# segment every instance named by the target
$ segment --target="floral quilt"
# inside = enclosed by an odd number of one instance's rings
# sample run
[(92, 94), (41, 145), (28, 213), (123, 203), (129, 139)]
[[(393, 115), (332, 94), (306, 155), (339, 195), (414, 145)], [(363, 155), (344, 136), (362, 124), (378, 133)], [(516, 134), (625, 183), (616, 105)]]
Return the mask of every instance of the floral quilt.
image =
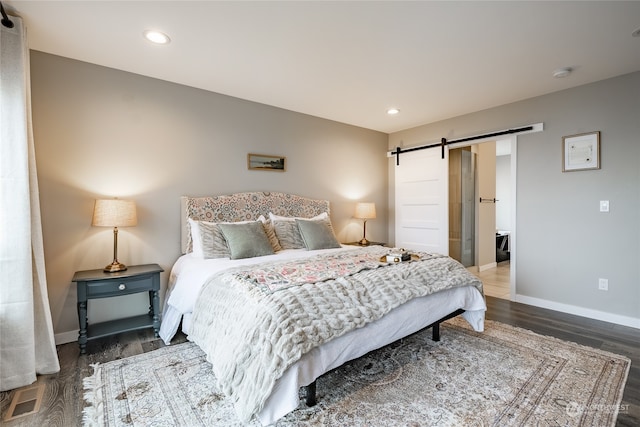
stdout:
[[(253, 267), (249, 270), (237, 273), (238, 278), (247, 280), (254, 284), (266, 293), (270, 293), (285, 289), (290, 287), (307, 283), (316, 283), (351, 275), (358, 273), (364, 270), (370, 270), (389, 265), (389, 263), (380, 261), (380, 252), (373, 253), (356, 249), (357, 250), (330, 254), (326, 254), (313, 259), (306, 259), (290, 261)], [(433, 254), (424, 253), (419, 255), (420, 259), (433, 258)]]

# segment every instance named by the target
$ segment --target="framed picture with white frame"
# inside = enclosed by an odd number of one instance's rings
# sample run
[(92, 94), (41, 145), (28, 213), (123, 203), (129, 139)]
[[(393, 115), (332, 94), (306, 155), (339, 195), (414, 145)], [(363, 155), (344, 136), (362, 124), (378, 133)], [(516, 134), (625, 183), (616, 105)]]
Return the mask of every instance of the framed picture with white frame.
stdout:
[(563, 172), (600, 169), (600, 131), (592, 132), (568, 136), (562, 138), (562, 157), (563, 161), (562, 168)]

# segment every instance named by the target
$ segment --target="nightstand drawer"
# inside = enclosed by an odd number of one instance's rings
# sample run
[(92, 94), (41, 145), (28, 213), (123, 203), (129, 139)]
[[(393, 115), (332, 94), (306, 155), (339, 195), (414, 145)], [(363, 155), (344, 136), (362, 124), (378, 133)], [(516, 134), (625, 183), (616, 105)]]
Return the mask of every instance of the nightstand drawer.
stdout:
[(87, 285), (87, 298), (93, 298), (110, 297), (114, 296), (153, 290), (153, 276), (149, 276), (145, 278), (137, 278), (133, 279), (129, 278), (123, 278), (119, 280), (107, 280), (88, 282)]

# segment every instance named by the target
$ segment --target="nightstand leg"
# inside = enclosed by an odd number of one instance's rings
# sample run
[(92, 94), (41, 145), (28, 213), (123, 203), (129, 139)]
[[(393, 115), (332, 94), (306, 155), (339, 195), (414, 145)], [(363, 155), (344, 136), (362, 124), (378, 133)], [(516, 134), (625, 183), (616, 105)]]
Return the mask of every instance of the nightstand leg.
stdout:
[(154, 290), (155, 291), (150, 291), (150, 298), (151, 302), (150, 309), (150, 315), (152, 315), (154, 332), (154, 337), (159, 337), (160, 320), (159, 315), (159, 292)]
[(87, 333), (87, 301), (77, 303), (78, 308), (79, 328), (80, 326), (78, 342), (80, 347), (80, 354), (86, 354), (86, 345), (88, 340)]

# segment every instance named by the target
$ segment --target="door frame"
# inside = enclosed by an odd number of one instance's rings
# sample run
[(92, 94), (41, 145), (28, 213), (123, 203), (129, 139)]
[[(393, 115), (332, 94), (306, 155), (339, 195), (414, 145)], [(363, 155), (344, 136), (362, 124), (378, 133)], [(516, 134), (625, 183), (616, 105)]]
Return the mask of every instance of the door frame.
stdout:
[(511, 203), (510, 210), (512, 229), (509, 236), (510, 260), (510, 300), (515, 302), (517, 289), (516, 282), (517, 259), (516, 255), (517, 249), (517, 214), (516, 210), (517, 204), (517, 150), (518, 136), (530, 133), (539, 132), (544, 130), (543, 123), (531, 124), (532, 130), (514, 134), (498, 137), (490, 137), (457, 144), (450, 144), (449, 149), (466, 147), (497, 140), (510, 140), (511, 148), (510, 164), (511, 170)]
[[(516, 222), (517, 176), (517, 133), (510, 135), (502, 136), (499, 138), (493, 137), (480, 139), (458, 144), (451, 144), (450, 149), (469, 147), (489, 142), (494, 142), (498, 140), (505, 141), (510, 141), (511, 150), (510, 159), (511, 177), (511, 194), (510, 217), (512, 228), (509, 235), (510, 263), (510, 288), (509, 299), (515, 302), (516, 288), (515, 278), (516, 276), (516, 238)], [(477, 226), (479, 210), (479, 201), (476, 196), (476, 224)], [(476, 241), (478, 230), (476, 226)], [(476, 265), (475, 268), (479, 269), (480, 266)]]
[(509, 235), (510, 267), (510, 300), (516, 302), (516, 280), (517, 258), (515, 255), (517, 246), (516, 244), (517, 236), (516, 229), (517, 231), (517, 213), (516, 215), (517, 199), (517, 135), (513, 135), (511, 139), (510, 169), (511, 187), (511, 203), (510, 212), (512, 228)]

